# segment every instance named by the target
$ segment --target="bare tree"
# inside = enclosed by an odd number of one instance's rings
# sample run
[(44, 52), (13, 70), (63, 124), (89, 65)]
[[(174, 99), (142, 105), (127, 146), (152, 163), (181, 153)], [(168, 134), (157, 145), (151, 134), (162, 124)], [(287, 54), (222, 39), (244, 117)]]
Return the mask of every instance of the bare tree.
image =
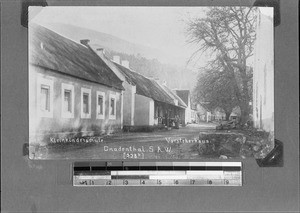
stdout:
[[(210, 99), (216, 98), (219, 99), (218, 103), (222, 103), (223, 95), (228, 98), (228, 100), (232, 101), (240, 107), (241, 111), (241, 124), (244, 124), (248, 120), (250, 112), (251, 91), (249, 91), (250, 85), (252, 81), (251, 69), (247, 65), (247, 61), (253, 54), (253, 49), (255, 37), (256, 9), (247, 7), (214, 7), (207, 10), (205, 18), (197, 18), (188, 22), (188, 30), (189, 42), (198, 45), (197, 51), (193, 54), (196, 55), (205, 52), (211, 53), (212, 60), (210, 60), (206, 66), (206, 75), (213, 75), (216, 81), (227, 82), (223, 84), (217, 84), (220, 86), (218, 95), (216, 96), (211, 95)], [(226, 90), (232, 94), (225, 96)], [(230, 87), (230, 91), (228, 89), (227, 81), (229, 81)], [(203, 83), (202, 81), (198, 81), (199, 84)]]
[(217, 108), (221, 108), (224, 112), (226, 116), (226, 120), (229, 120), (229, 117), (234, 107), (238, 106), (238, 102), (234, 93), (234, 88), (231, 82), (232, 81), (225, 71), (224, 72), (217, 70), (204, 70), (200, 72), (196, 86), (194, 90), (193, 97), (194, 101), (199, 103), (205, 101), (205, 105), (208, 109), (212, 111)]

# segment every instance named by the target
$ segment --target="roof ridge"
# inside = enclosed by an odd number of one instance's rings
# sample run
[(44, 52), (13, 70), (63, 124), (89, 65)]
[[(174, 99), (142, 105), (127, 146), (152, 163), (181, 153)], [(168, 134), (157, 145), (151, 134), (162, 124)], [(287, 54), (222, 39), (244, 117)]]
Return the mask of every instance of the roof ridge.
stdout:
[[(29, 46), (30, 50), (29, 57), (29, 63), (38, 65), (46, 68), (50, 70), (54, 70), (64, 74), (72, 75), (73, 77), (95, 82), (110, 87), (123, 90), (122, 82), (109, 67), (105, 65), (104, 61), (95, 55), (95, 53), (85, 46), (59, 34), (43, 26), (34, 24), (34, 25), (29, 26), (29, 31), (30, 35), (29, 40)], [(40, 43), (44, 44), (40, 48)]]
[(35, 25), (34, 27), (38, 28), (37, 27), (43, 28), (64, 38), (65, 39), (67, 39), (75, 43), (76, 44), (85, 48), (87, 49), (89, 48), (79, 42), (72, 39), (61, 34), (61, 33), (54, 31), (53, 30), (48, 28), (48, 27), (38, 24), (34, 23), (34, 24), (32, 23), (31, 25)]

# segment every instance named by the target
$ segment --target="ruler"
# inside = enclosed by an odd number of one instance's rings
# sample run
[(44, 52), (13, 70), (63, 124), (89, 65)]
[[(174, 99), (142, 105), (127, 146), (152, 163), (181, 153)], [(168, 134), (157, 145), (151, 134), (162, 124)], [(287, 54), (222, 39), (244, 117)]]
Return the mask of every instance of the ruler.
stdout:
[(83, 187), (88, 186), (170, 186), (242, 186), (242, 162), (137, 162), (115, 161), (111, 162), (77, 162), (73, 164), (73, 186), (79, 186)]

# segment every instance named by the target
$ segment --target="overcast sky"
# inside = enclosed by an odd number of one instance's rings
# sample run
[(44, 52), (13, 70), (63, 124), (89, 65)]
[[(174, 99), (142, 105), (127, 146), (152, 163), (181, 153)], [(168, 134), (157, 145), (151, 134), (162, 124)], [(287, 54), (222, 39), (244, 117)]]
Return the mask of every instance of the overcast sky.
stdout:
[[(203, 16), (204, 7), (54, 7), (45, 7), (31, 20), (34, 22), (43, 25), (49, 23), (64, 23), (91, 29), (116, 36), (125, 40), (160, 50), (167, 54), (174, 56), (175, 60), (174, 64), (179, 64), (184, 65), (191, 55), (195, 50), (191, 44), (187, 44), (185, 31), (186, 25), (185, 20), (192, 17)], [(31, 10), (29, 14), (35, 14)]]
[[(160, 60), (165, 63), (172, 63), (184, 66), (187, 61), (196, 49), (194, 44), (188, 44), (186, 34), (186, 21), (191, 18), (200, 17), (204, 16), (205, 7), (117, 7), (101, 6), (95, 7), (50, 6), (42, 8), (31, 7), (29, 11), (30, 16), (37, 14), (31, 21), (43, 25), (47, 25), (47, 23), (61, 23), (70, 24), (90, 29), (109, 34), (134, 43), (139, 44), (160, 50), (172, 58), (175, 60), (164, 61)], [(198, 65), (203, 66), (207, 59), (203, 56), (198, 58)], [(267, 15), (272, 15), (273, 10), (270, 8), (265, 8), (262, 12)], [(188, 68), (197, 68), (190, 63)]]

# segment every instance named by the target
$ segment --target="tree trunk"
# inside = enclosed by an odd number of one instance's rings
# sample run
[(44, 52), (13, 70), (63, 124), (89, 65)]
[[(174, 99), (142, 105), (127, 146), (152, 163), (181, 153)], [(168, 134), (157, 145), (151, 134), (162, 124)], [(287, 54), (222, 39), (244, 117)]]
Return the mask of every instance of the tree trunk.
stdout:
[(240, 105), (241, 115), (240, 121), (239, 122), (241, 126), (242, 124), (242, 126), (247, 122), (249, 118), (250, 108), (248, 104), (245, 103)]
[(226, 117), (226, 121), (229, 121), (229, 119), (231, 112), (225, 112)]

